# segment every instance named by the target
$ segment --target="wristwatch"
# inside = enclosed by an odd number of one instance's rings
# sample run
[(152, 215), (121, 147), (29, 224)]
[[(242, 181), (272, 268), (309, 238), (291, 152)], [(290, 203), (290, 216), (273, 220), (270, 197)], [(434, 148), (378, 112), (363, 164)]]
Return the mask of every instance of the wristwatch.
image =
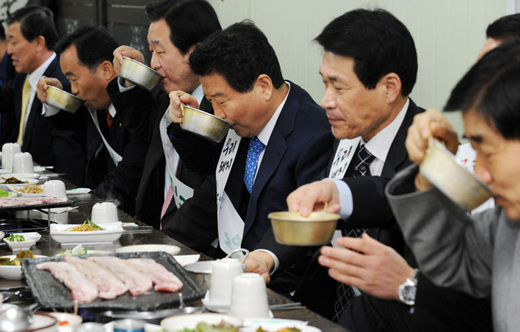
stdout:
[(413, 275), (409, 278), (407, 278), (405, 282), (400, 285), (398, 289), (398, 293), (400, 301), (408, 305), (414, 305), (415, 301), (416, 292), (417, 284), (417, 278), (419, 270), (418, 269), (414, 269), (414, 271)]

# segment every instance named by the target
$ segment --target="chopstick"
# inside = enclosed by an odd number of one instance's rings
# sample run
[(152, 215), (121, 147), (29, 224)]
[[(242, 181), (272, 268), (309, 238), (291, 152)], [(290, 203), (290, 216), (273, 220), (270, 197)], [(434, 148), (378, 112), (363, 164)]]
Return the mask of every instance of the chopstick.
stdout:
[(302, 309), (306, 308), (299, 302), (289, 302), (291, 303), (286, 303), (269, 305), (269, 309), (272, 310), (289, 310)]

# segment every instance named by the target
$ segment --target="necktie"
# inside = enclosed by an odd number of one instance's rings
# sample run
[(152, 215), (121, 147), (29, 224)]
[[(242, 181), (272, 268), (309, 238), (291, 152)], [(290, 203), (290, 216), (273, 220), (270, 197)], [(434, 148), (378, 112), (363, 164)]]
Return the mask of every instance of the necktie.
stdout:
[(255, 136), (250, 142), (246, 162), (244, 177), (244, 182), (249, 193), (253, 192), (252, 191), (253, 184), (258, 162), (259, 157), (265, 147), (263, 143)]
[(108, 110), (107, 111), (107, 124), (109, 128), (111, 127), (113, 118)]
[(172, 200), (174, 192), (173, 190), (173, 186), (171, 184), (167, 193), (161, 210), (160, 218), (161, 220), (160, 225), (160, 229), (162, 229), (162, 219), (168, 208)]
[(29, 83), (28, 76), (27, 76), (24, 83), (22, 93), (21, 115), (20, 119), (19, 130), (19, 134), (17, 139), (17, 143), (21, 146), (22, 146), (23, 137), (25, 124), (25, 118), (31, 90), (31, 87)]
[(367, 150), (364, 144), (360, 146), (360, 147), (357, 154), (357, 163), (355, 167), (354, 176), (354, 177), (367, 176), (371, 176), (370, 169), (369, 167), (371, 162), (373, 161), (375, 157)]
[[(347, 305), (357, 296), (356, 292), (352, 286), (339, 282), (336, 291), (336, 298), (334, 304), (334, 312), (333, 321), (337, 322)], [(353, 177), (371, 176), (370, 168), (370, 164), (375, 158), (366, 148), (364, 144), (360, 146), (360, 147), (356, 155), (356, 159), (353, 160), (355, 167)], [(346, 233), (344, 229), (342, 232), (344, 236), (353, 237), (359, 237), (367, 230), (361, 229), (353, 229)]]

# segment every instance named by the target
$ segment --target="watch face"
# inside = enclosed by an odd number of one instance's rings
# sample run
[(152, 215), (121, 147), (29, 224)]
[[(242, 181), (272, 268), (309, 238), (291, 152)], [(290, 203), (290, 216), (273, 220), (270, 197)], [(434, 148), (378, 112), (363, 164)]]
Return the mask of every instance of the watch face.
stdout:
[(406, 286), (402, 287), (400, 296), (405, 303), (409, 305), (413, 305), (415, 301), (416, 291), (416, 286), (414, 285), (404, 285)]

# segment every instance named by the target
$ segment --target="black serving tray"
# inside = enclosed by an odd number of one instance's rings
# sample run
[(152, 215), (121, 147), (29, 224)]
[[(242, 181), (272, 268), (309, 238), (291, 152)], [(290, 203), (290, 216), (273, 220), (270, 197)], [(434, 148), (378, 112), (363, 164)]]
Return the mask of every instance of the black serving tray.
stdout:
[[(49, 271), (37, 270), (36, 265), (42, 262), (53, 261), (61, 261), (64, 257), (47, 257), (41, 258), (22, 260), (22, 271), (28, 285), (31, 289), (33, 295), (40, 305), (46, 308), (73, 308), (74, 306), (70, 290), (63, 284), (54, 278)], [(78, 308), (99, 308), (116, 309), (139, 310), (153, 310), (170, 307), (179, 304), (179, 292), (174, 293), (164, 292), (159, 292), (152, 290), (144, 294), (137, 296), (132, 296), (128, 292), (114, 299), (110, 300), (97, 299), (89, 303), (78, 303)], [(126, 253), (114, 254), (112, 255), (123, 259), (134, 258), (150, 258), (163, 265), (168, 270), (176, 275), (183, 283), (182, 293), (184, 302), (203, 298), (204, 293), (202, 289), (191, 275), (182, 267), (177, 262), (171, 255), (165, 252), (140, 252), (138, 253)], [(79, 255), (78, 257), (83, 258), (101, 255)]]

